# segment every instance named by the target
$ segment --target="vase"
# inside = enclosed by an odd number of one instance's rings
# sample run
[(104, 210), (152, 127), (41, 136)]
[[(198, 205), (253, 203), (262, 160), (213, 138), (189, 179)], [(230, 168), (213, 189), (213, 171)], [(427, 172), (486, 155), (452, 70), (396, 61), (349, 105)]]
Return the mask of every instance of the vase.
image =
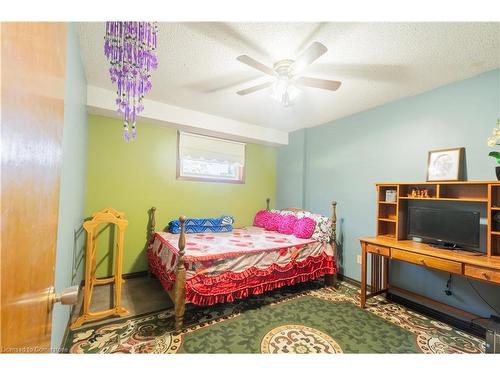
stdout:
[(500, 180), (500, 166), (496, 166), (496, 170), (495, 168), (497, 179)]

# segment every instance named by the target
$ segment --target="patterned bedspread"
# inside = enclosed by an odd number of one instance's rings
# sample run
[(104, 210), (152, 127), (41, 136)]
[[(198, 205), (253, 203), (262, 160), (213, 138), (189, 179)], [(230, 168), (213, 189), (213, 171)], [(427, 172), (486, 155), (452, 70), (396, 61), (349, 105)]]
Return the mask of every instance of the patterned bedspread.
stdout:
[[(242, 227), (227, 233), (206, 233), (186, 234), (186, 243), (184, 259), (189, 262), (196, 261), (227, 258), (255, 252), (268, 251), (294, 246), (301, 246), (318, 241), (311, 239), (301, 239), (291, 235), (286, 235), (256, 227)], [(177, 255), (179, 235), (165, 232), (157, 232), (155, 240), (158, 239)]]
[[(238, 280), (240, 286), (244, 284), (245, 278), (258, 277), (269, 280), (269, 275), (273, 275), (274, 286), (282, 278), (300, 277), (292, 268), (297, 265), (309, 279), (323, 275), (335, 273), (332, 246), (328, 243), (322, 242), (312, 239), (302, 239), (257, 227), (243, 227), (228, 233), (210, 233), (186, 234), (186, 243), (184, 261), (187, 270), (186, 279), (186, 287), (188, 291), (196, 287), (201, 294), (200, 288), (230, 280)], [(179, 235), (165, 232), (156, 232), (148, 253), (150, 265), (154, 274), (159, 277), (165, 289), (169, 289), (175, 278), (178, 256), (178, 243)], [(223, 290), (232, 292), (238, 286), (234, 283)], [(206, 295), (210, 294), (213, 290), (206, 288)], [(302, 275), (300, 280), (305, 280), (306, 276)]]

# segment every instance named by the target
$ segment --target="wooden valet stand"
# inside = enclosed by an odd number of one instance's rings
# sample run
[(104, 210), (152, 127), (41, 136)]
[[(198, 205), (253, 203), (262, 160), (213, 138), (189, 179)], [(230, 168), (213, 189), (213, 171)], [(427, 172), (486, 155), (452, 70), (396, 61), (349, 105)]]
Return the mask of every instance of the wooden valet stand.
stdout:
[[(83, 227), (87, 233), (86, 259), (85, 272), (85, 282), (83, 304), (83, 308), (79, 317), (71, 324), (70, 328), (74, 329), (79, 327), (86, 322), (98, 320), (115, 315), (122, 317), (130, 314), (127, 310), (121, 306), (121, 290), (123, 281), (122, 276), (123, 249), (125, 229), (129, 223), (124, 218), (124, 213), (117, 211), (112, 208), (106, 208), (93, 214), (91, 220), (84, 222)], [(97, 235), (96, 231), (100, 224), (111, 224), (116, 226), (118, 230), (116, 245), (116, 252), (115, 271), (113, 276), (100, 279), (95, 278), (96, 264), (96, 239)], [(90, 312), (90, 306), (93, 289), (95, 285), (101, 285), (114, 283), (114, 305), (111, 309), (95, 312)]]

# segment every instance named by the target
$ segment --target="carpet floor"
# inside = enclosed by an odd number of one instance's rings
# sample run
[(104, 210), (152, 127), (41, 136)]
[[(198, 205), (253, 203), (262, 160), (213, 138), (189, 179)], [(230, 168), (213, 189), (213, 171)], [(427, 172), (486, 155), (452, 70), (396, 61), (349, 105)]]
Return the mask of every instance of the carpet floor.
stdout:
[(173, 309), (169, 309), (82, 328), (69, 332), (65, 344), (66, 349), (71, 353), (484, 353), (485, 341), (393, 303), (380, 296), (369, 300), (366, 309), (359, 308), (359, 289), (347, 283), (341, 283), (338, 289), (324, 288), (320, 282), (312, 282), (278, 290), (229, 304), (222, 304), (210, 307), (186, 306), (186, 328), (178, 335), (173, 333)]

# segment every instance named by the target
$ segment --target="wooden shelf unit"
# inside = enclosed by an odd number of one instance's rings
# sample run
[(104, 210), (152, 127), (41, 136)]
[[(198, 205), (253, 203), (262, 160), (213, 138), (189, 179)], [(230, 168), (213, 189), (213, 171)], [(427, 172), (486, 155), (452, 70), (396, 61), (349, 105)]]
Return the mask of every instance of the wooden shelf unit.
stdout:
[[(406, 222), (408, 202), (412, 200), (424, 201), (426, 200), (433, 201), (464, 202), (484, 203), (487, 207), (487, 257), (500, 257), (500, 181), (453, 181), (451, 182), (430, 182), (400, 183), (377, 183), (377, 236), (401, 240), (406, 240)], [(410, 196), (412, 189), (427, 189), (429, 198)], [(387, 190), (395, 190), (397, 194), (397, 202), (385, 202), (385, 194)], [(498, 215), (498, 220), (495, 220), (495, 215)]]
[[(398, 231), (398, 217), (399, 201), (397, 198), (399, 195), (399, 189), (397, 185), (389, 185), (384, 184), (380, 185), (377, 185), (377, 236), (385, 236), (391, 238), (396, 238)], [(386, 191), (391, 190), (396, 191), (396, 202), (390, 202), (386, 201)]]

